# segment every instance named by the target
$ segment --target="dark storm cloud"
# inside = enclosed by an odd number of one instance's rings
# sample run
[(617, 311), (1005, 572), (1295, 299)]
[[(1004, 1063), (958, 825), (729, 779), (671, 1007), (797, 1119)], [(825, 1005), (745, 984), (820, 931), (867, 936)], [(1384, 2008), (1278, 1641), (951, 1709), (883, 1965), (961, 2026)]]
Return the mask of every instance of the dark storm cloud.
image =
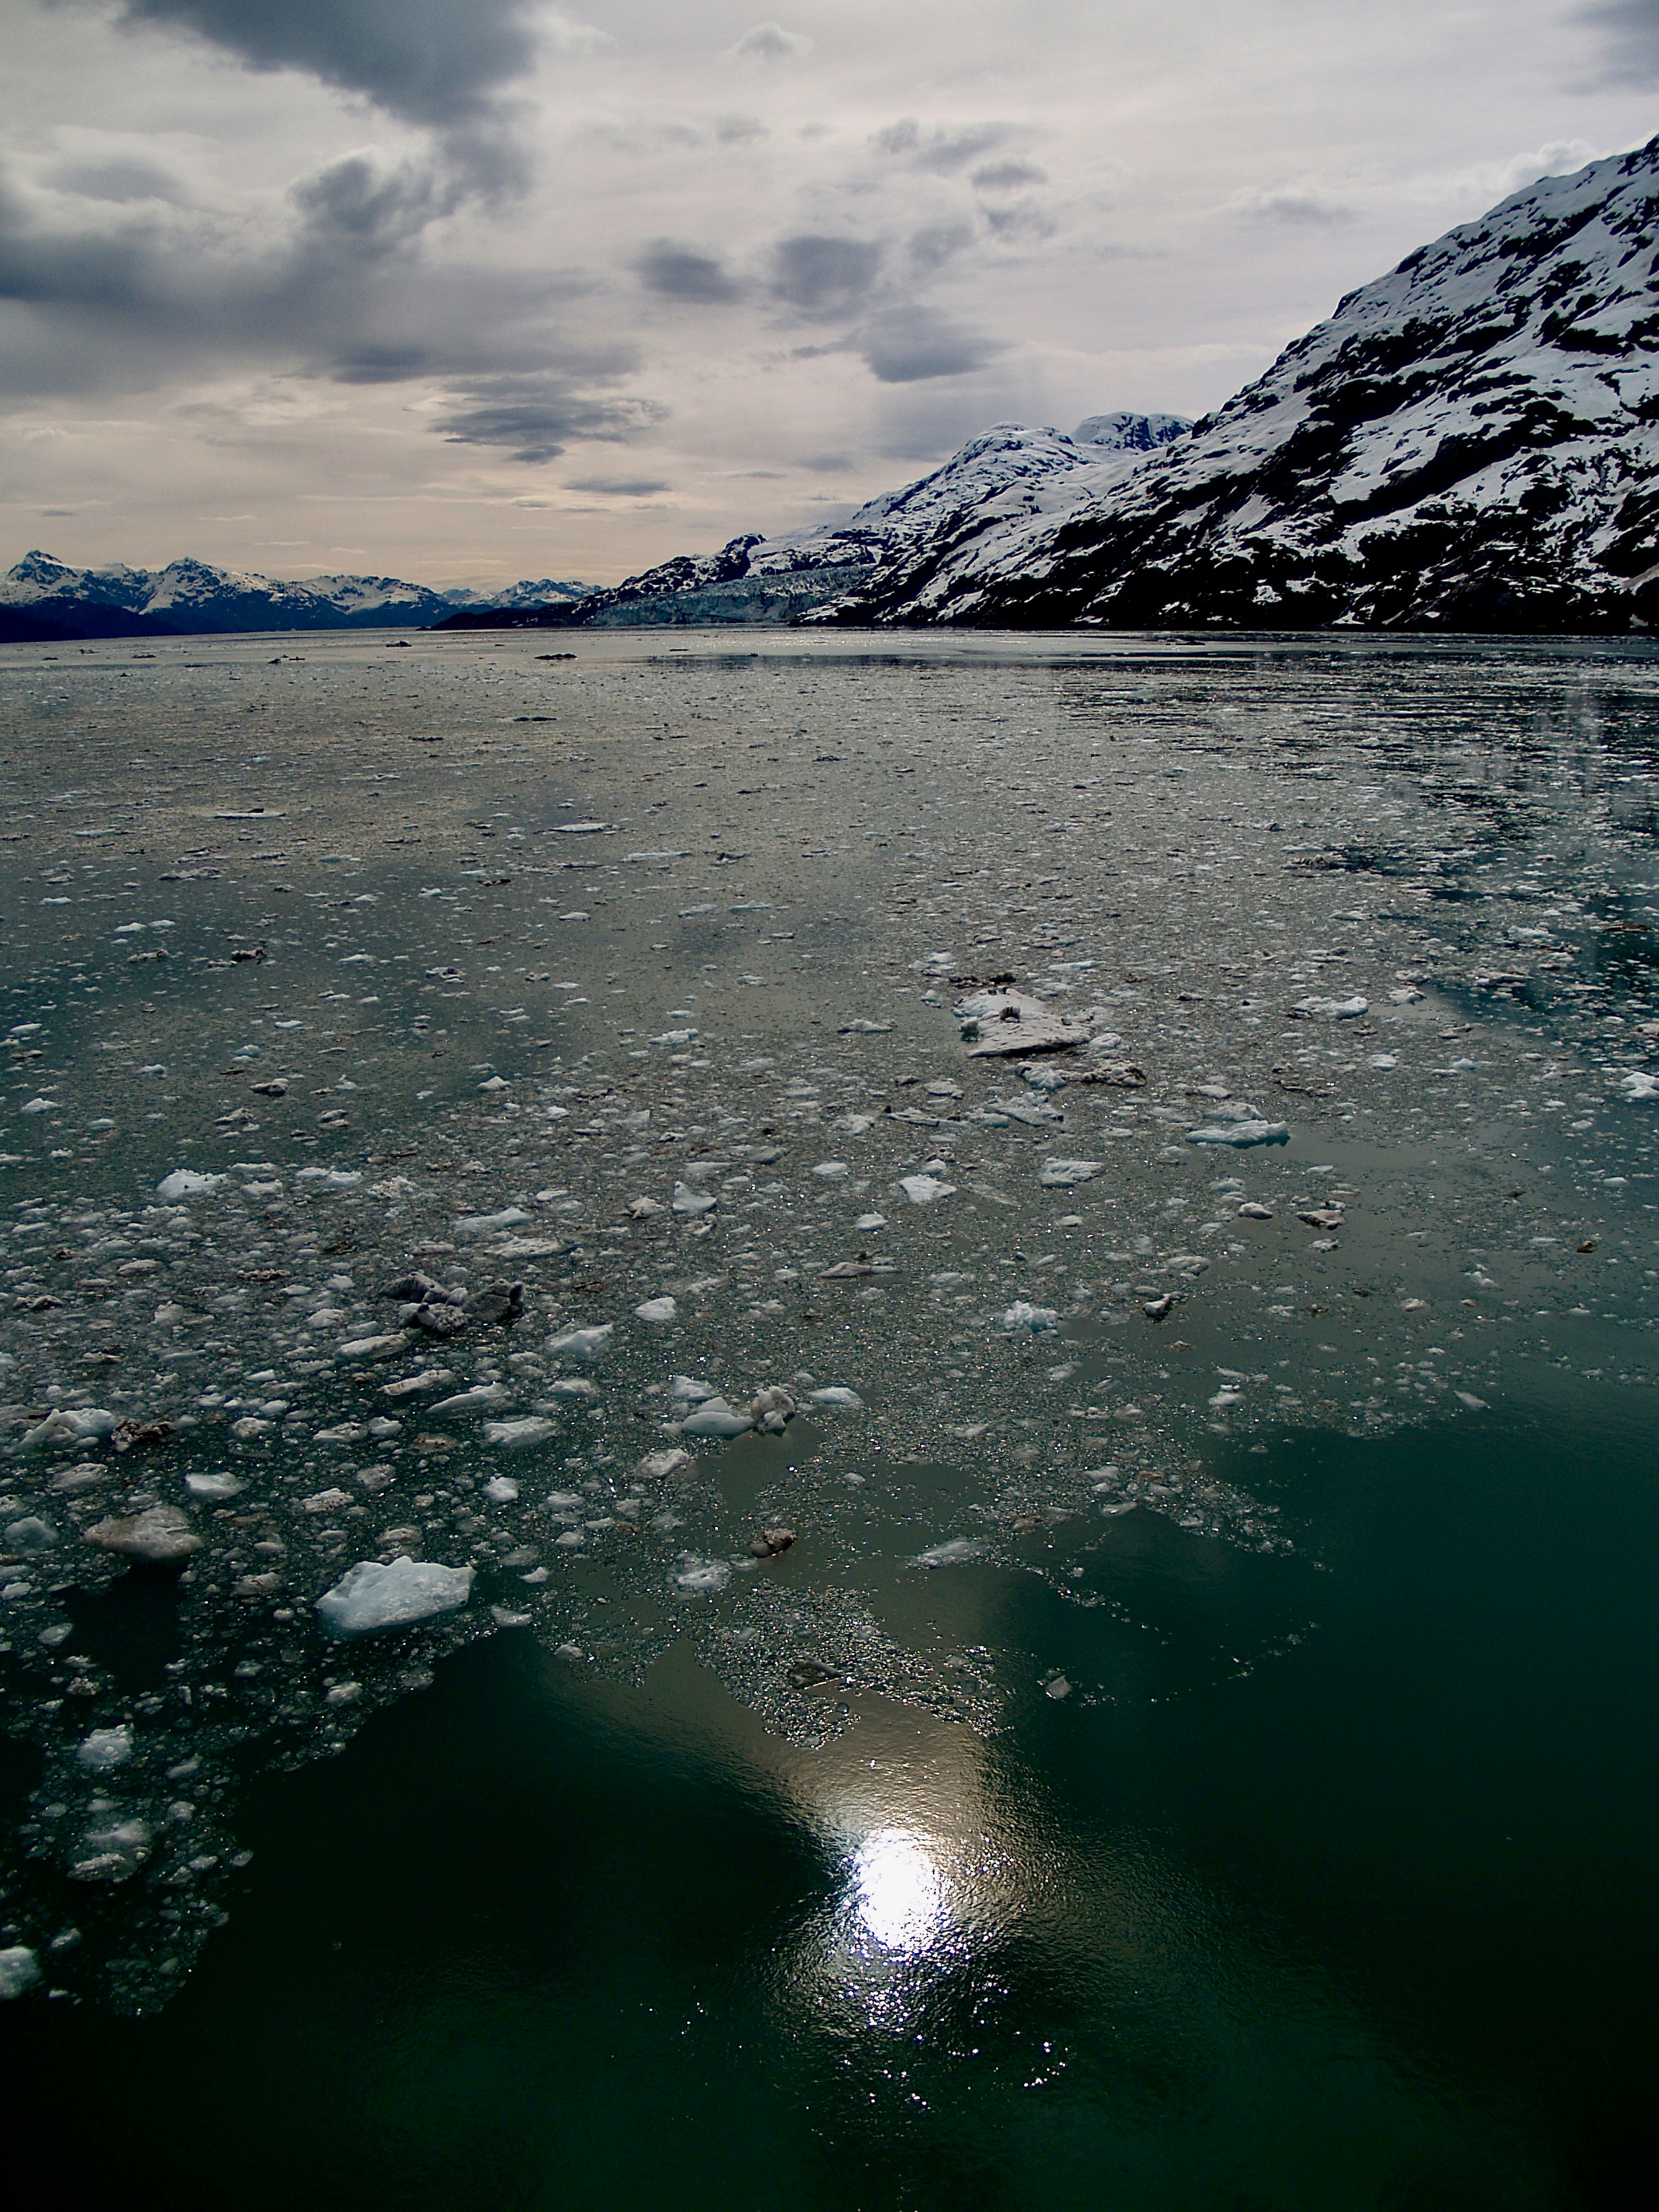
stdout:
[(257, 70), (299, 69), (343, 90), (365, 95), (388, 111), (424, 125), (445, 128), (472, 123), (489, 112), (500, 91), (532, 68), (538, 43), (532, 23), (534, 0), (123, 0), (123, 21), (194, 32)]
[(779, 240), (772, 252), (771, 289), (777, 299), (809, 314), (838, 314), (848, 312), (861, 303), (875, 281), (884, 250), (879, 244), (846, 236), (801, 233)]
[(980, 368), (1004, 348), (1000, 343), (954, 324), (921, 306), (893, 308), (869, 319), (859, 334), (859, 349), (873, 374), (883, 383), (904, 384), (963, 374)]
[(664, 416), (666, 410), (647, 400), (601, 395), (583, 390), (556, 373), (493, 375), (474, 380), (437, 425), (449, 442), (505, 449), (513, 459), (535, 464), (555, 459), (574, 440), (623, 441)]
[(1577, 19), (1601, 31), (1608, 40), (1604, 73), (1606, 81), (1646, 86), (1659, 82), (1659, 0), (1596, 0), (1596, 4), (1580, 9)]
[(717, 258), (661, 239), (647, 246), (635, 265), (645, 287), (665, 298), (695, 304), (730, 303), (743, 296), (743, 287)]

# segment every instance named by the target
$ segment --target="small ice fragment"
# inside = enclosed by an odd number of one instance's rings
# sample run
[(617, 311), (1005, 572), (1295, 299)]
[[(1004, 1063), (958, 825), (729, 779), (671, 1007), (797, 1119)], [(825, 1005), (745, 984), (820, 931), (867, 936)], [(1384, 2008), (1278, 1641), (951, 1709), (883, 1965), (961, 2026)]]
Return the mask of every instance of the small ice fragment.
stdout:
[(550, 1340), (548, 1349), (553, 1354), (564, 1354), (584, 1360), (598, 1358), (607, 1347), (614, 1331), (614, 1323), (586, 1327), (574, 1327), (568, 1328)]
[(1273, 1209), (1257, 1200), (1245, 1200), (1237, 1206), (1237, 1212), (1241, 1218), (1255, 1220), (1268, 1220), (1274, 1218)]
[(937, 1569), (977, 1559), (984, 1556), (987, 1547), (982, 1540), (969, 1537), (958, 1537), (941, 1543), (918, 1554), (912, 1564), (924, 1569)]
[(1099, 1170), (1102, 1163), (1090, 1160), (1051, 1158), (1042, 1163), (1039, 1181), (1042, 1188), (1055, 1188), (1090, 1181)]
[(1386, 1053), (1379, 1053), (1370, 1056), (1367, 1064), (1372, 1068), (1382, 1072), (1392, 1071), (1398, 1064), (1397, 1054)]
[(878, 1022), (865, 1018), (858, 1018), (839, 1027), (838, 1035), (877, 1035), (889, 1033), (894, 1025), (890, 1023)]
[(669, 1395), (672, 1399), (691, 1404), (697, 1404), (718, 1395), (713, 1387), (696, 1379), (682, 1375), (676, 1375), (669, 1385)]
[(1453, 1395), (1468, 1409), (1475, 1412), (1487, 1410), (1488, 1401), (1472, 1393), (1463, 1390), (1457, 1390)]
[(86, 1541), (115, 1554), (154, 1564), (170, 1564), (187, 1558), (201, 1548), (201, 1540), (178, 1507), (156, 1506), (127, 1517), (108, 1517), (83, 1531)]
[(1045, 1684), (1044, 1690), (1046, 1697), (1057, 1701), (1066, 1699), (1072, 1692), (1073, 1686), (1063, 1674), (1054, 1677)]
[(556, 1423), (550, 1419), (534, 1415), (513, 1419), (485, 1421), (483, 1431), (484, 1440), (490, 1444), (508, 1449), (526, 1448), (544, 1442), (556, 1432)]
[(115, 1415), (102, 1408), (58, 1408), (25, 1432), (21, 1441), (25, 1449), (63, 1449), (110, 1436), (118, 1425)]
[(509, 1394), (504, 1385), (497, 1381), (487, 1384), (477, 1385), (434, 1402), (429, 1409), (432, 1413), (462, 1412), (489, 1409), (504, 1405), (508, 1401)]
[(532, 1615), (526, 1612), (514, 1612), (498, 1605), (491, 1605), (491, 1616), (495, 1625), (501, 1628), (513, 1628), (526, 1626), (532, 1622)]
[(1004, 1329), (1012, 1332), (1024, 1330), (1036, 1332), (1055, 1328), (1058, 1319), (1057, 1310), (1040, 1307), (1024, 1300), (1016, 1300), (1000, 1316), (1000, 1324)]
[(813, 1176), (827, 1181), (842, 1179), (849, 1176), (850, 1170), (847, 1163), (836, 1160), (827, 1160), (815, 1164), (811, 1170)]
[(715, 1196), (694, 1190), (682, 1180), (675, 1182), (672, 1201), (672, 1211), (682, 1215), (692, 1216), (704, 1214), (714, 1209), (717, 1203)]
[(641, 1196), (631, 1200), (627, 1210), (631, 1218), (641, 1220), (652, 1218), (665, 1210), (659, 1201), (648, 1196)]
[(516, 1500), (520, 1495), (520, 1485), (511, 1478), (497, 1475), (490, 1478), (483, 1486), (483, 1496), (493, 1504), (505, 1504)]
[(1287, 1124), (1262, 1119), (1247, 1119), (1224, 1124), (1208, 1125), (1187, 1132), (1186, 1141), (1190, 1144), (1217, 1145), (1239, 1149), (1288, 1143), (1290, 1134)]
[(132, 1755), (133, 1743), (131, 1727), (125, 1723), (116, 1726), (92, 1730), (76, 1747), (76, 1759), (80, 1765), (93, 1770), (105, 1770), (123, 1764)]
[(1357, 1018), (1369, 1012), (1369, 1000), (1358, 994), (1342, 999), (1314, 995), (1304, 998), (1296, 1002), (1295, 1012), (1315, 1018), (1334, 1020)]
[(27, 1946), (14, 1945), (0, 1948), (0, 2002), (15, 1999), (40, 1983), (42, 1978), (35, 1952)]
[(4, 1542), (9, 1549), (23, 1553), (41, 1552), (55, 1547), (58, 1540), (58, 1530), (40, 1516), (30, 1515), (12, 1522), (3, 1530)]
[(1659, 1098), (1659, 1075), (1645, 1070), (1630, 1070), (1625, 1072), (1619, 1079), (1626, 1097), (1633, 1103)]
[(712, 1594), (724, 1589), (730, 1579), (732, 1569), (726, 1561), (686, 1553), (682, 1554), (674, 1574), (674, 1581), (678, 1588), (691, 1595)]
[(301, 1510), (310, 1515), (330, 1513), (343, 1509), (352, 1503), (349, 1494), (337, 1486), (331, 1486), (307, 1496), (301, 1501)]
[(434, 1562), (417, 1562), (402, 1553), (388, 1564), (364, 1560), (351, 1567), (336, 1585), (318, 1600), (316, 1608), (325, 1626), (336, 1635), (352, 1636), (410, 1626), (467, 1603), (474, 1574), (471, 1565), (451, 1570)]
[(929, 1174), (919, 1173), (899, 1180), (897, 1186), (912, 1203), (918, 1206), (928, 1204), (939, 1198), (953, 1194), (957, 1188)]
[(472, 1238), (502, 1231), (530, 1220), (533, 1218), (526, 1209), (509, 1206), (495, 1213), (460, 1218), (454, 1222), (454, 1233), (461, 1237)]
[(716, 1396), (707, 1399), (681, 1421), (682, 1433), (694, 1437), (727, 1439), (744, 1434), (756, 1425), (750, 1413), (735, 1410), (722, 1398)]
[(665, 1295), (645, 1301), (634, 1310), (637, 1317), (649, 1323), (662, 1323), (674, 1321), (678, 1310), (674, 1297)]
[(691, 1455), (679, 1449), (670, 1449), (648, 1455), (637, 1462), (636, 1474), (646, 1480), (657, 1481), (667, 1480), (695, 1464)]
[(854, 1410), (862, 1410), (865, 1403), (856, 1392), (845, 1386), (829, 1386), (809, 1392), (809, 1401), (814, 1404)]
[(381, 1394), (393, 1400), (398, 1400), (445, 1386), (454, 1379), (453, 1370), (430, 1367), (411, 1376), (400, 1378), (382, 1386)]
[(246, 1486), (243, 1480), (228, 1473), (186, 1474), (185, 1480), (186, 1488), (193, 1496), (211, 1501), (222, 1501), (238, 1495)]

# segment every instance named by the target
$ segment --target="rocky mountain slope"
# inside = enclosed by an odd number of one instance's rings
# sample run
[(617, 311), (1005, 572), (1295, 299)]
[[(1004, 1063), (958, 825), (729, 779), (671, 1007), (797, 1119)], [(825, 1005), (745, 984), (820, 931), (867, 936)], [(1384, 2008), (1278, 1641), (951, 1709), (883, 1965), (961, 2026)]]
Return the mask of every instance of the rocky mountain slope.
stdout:
[(1340, 302), (1332, 317), (1287, 349), (1269, 371), (1183, 438), (1109, 483), (1030, 515), (964, 511), (874, 570), (814, 618), (852, 623), (1294, 627), (1332, 624), (1474, 630), (1623, 631), (1659, 618), (1659, 138), (1647, 147), (1517, 191), (1481, 220), (1459, 227)]
[[(1023, 521), (1066, 506), (1086, 489), (1098, 492), (1189, 428), (1185, 417), (1121, 413), (1091, 417), (1070, 437), (1053, 430), (1002, 422), (967, 443), (937, 470), (895, 492), (880, 495), (842, 522), (769, 538), (753, 534), (738, 537), (714, 556), (678, 557), (616, 586), (588, 593), (578, 605), (521, 616), (521, 626), (612, 626), (793, 621), (917, 550), (975, 523)], [(498, 626), (498, 613), (466, 611), (452, 617), (446, 627)]]
[[(30, 552), (0, 580), (0, 638), (33, 635), (41, 639), (431, 625), (481, 595), (471, 592), (440, 592), (393, 578), (342, 574), (284, 582), (187, 558), (154, 572), (120, 564), (76, 570), (38, 550)], [(511, 605), (536, 605), (581, 593), (581, 585), (545, 580), (519, 584), (503, 597)]]

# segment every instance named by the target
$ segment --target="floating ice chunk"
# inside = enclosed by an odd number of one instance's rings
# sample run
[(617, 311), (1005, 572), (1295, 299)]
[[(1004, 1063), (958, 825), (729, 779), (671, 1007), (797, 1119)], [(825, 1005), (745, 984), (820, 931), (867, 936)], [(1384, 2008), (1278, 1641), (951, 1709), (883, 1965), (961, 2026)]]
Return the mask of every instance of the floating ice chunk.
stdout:
[(1245, 1119), (1224, 1124), (1214, 1123), (1188, 1131), (1186, 1139), (1190, 1144), (1215, 1145), (1240, 1149), (1289, 1143), (1290, 1132), (1286, 1123), (1259, 1119)]
[(380, 1394), (392, 1400), (399, 1400), (445, 1386), (454, 1379), (453, 1371), (439, 1368), (428, 1368), (411, 1376), (397, 1379), (382, 1386)]
[(649, 1323), (664, 1323), (676, 1319), (678, 1310), (676, 1301), (672, 1296), (665, 1295), (644, 1301), (633, 1310), (637, 1317)]
[(407, 1626), (462, 1607), (468, 1601), (474, 1574), (471, 1566), (450, 1569), (434, 1562), (417, 1562), (402, 1553), (389, 1563), (360, 1561), (318, 1601), (316, 1609), (328, 1630), (339, 1636), (353, 1636)]
[(894, 1024), (860, 1018), (841, 1026), (837, 1033), (842, 1035), (878, 1035), (890, 1033)]
[(498, 1605), (491, 1605), (491, 1616), (496, 1626), (502, 1628), (514, 1628), (529, 1626), (533, 1617), (529, 1612), (514, 1612)]
[(1659, 1098), (1659, 1075), (1645, 1070), (1628, 1070), (1620, 1076), (1620, 1085), (1627, 1099), (1635, 1102), (1646, 1101)]
[(122, 1765), (131, 1757), (133, 1750), (132, 1731), (127, 1723), (92, 1730), (77, 1747), (75, 1756), (79, 1765), (93, 1770), (105, 1770)]
[(548, 1350), (554, 1354), (562, 1354), (585, 1360), (598, 1358), (605, 1351), (614, 1333), (614, 1323), (586, 1327), (571, 1327), (550, 1340)]
[(1369, 1012), (1369, 1000), (1357, 994), (1346, 998), (1311, 995), (1296, 1001), (1295, 1012), (1314, 1018), (1334, 1020), (1360, 1017)]
[[(556, 1423), (549, 1418), (532, 1415), (520, 1418), (485, 1421), (483, 1432), (484, 1440), (490, 1444), (508, 1449), (526, 1448), (545, 1441), (556, 1432)], [(515, 1493), (517, 1486), (509, 1486)]]
[(566, 1377), (556, 1380), (550, 1384), (549, 1395), (556, 1399), (596, 1402), (600, 1395), (596, 1385), (584, 1378)]
[(84, 1531), (85, 1540), (97, 1547), (121, 1556), (154, 1564), (169, 1564), (186, 1559), (201, 1548), (201, 1540), (181, 1510), (170, 1506), (155, 1506), (130, 1516), (103, 1519)]
[(646, 1480), (657, 1481), (667, 1480), (696, 1464), (691, 1455), (681, 1449), (671, 1449), (647, 1455), (638, 1462), (636, 1473)]
[(781, 1433), (796, 1411), (795, 1401), (788, 1390), (776, 1385), (763, 1388), (746, 1409), (754, 1425), (764, 1432)]
[(363, 1442), (368, 1434), (367, 1427), (361, 1424), (345, 1422), (314, 1431), (313, 1441), (331, 1444), (349, 1445)]
[(59, 1103), (42, 1096), (37, 1096), (28, 1101), (19, 1109), (21, 1114), (33, 1115), (61, 1110)]
[(864, 1410), (864, 1401), (854, 1390), (845, 1386), (830, 1386), (809, 1391), (809, 1403), (851, 1410)]
[(1274, 1217), (1273, 1209), (1259, 1201), (1247, 1200), (1238, 1205), (1237, 1212), (1241, 1218), (1255, 1220), (1272, 1220)]
[(860, 1231), (872, 1231), (887, 1226), (885, 1217), (878, 1212), (867, 1212), (858, 1217), (854, 1224), (855, 1229)]
[(1102, 1163), (1089, 1160), (1052, 1158), (1042, 1163), (1039, 1180), (1042, 1188), (1054, 1188), (1070, 1185), (1091, 1180), (1099, 1170)]
[(429, 1410), (434, 1413), (462, 1412), (489, 1409), (503, 1406), (508, 1402), (510, 1394), (501, 1382), (493, 1382), (486, 1384), (476, 1385), (434, 1402)]
[(1044, 1693), (1048, 1698), (1060, 1702), (1072, 1694), (1073, 1686), (1062, 1674), (1050, 1679), (1044, 1686)]
[(407, 1334), (401, 1330), (348, 1340), (337, 1346), (337, 1356), (343, 1359), (356, 1359), (384, 1358), (407, 1349), (410, 1340)]
[(695, 1378), (677, 1374), (669, 1385), (669, 1395), (672, 1399), (692, 1404), (699, 1403), (719, 1395), (713, 1387)]
[(1051, 1092), (1065, 1086), (1068, 1079), (1065, 1071), (1044, 1063), (1036, 1062), (1023, 1066), (1019, 1071), (1023, 1080), (1030, 1087), (1044, 1093)]
[(651, 1042), (657, 1045), (671, 1047), (680, 1047), (691, 1042), (696, 1036), (698, 1033), (695, 1027), (666, 1030), (653, 1037)]
[(1370, 1056), (1367, 1065), (1381, 1073), (1391, 1071), (1398, 1066), (1397, 1055), (1387, 1053), (1380, 1053)]
[(707, 1213), (716, 1206), (717, 1201), (714, 1195), (696, 1191), (682, 1180), (675, 1182), (672, 1201), (672, 1211), (682, 1215), (693, 1216)]
[(1025, 1300), (1017, 1300), (1000, 1316), (1000, 1324), (1004, 1329), (1012, 1333), (1024, 1330), (1036, 1332), (1051, 1329), (1058, 1324), (1057, 1310), (1037, 1306)]
[(836, 1160), (828, 1160), (815, 1164), (811, 1170), (814, 1176), (825, 1180), (839, 1180), (846, 1177), (851, 1173), (847, 1163)]
[(179, 1167), (162, 1178), (156, 1185), (156, 1194), (167, 1203), (177, 1203), (191, 1198), (209, 1195), (223, 1187), (228, 1179), (224, 1174), (207, 1174)]
[(729, 1439), (747, 1432), (756, 1425), (749, 1412), (738, 1412), (717, 1395), (705, 1400), (684, 1419), (681, 1425), (682, 1434), (698, 1438)]
[(24, 1553), (42, 1552), (54, 1547), (59, 1540), (58, 1530), (40, 1516), (30, 1515), (15, 1521), (5, 1527), (3, 1533), (5, 1544), (10, 1550)]
[(301, 1499), (301, 1510), (310, 1515), (330, 1513), (343, 1509), (352, 1503), (349, 1494), (337, 1486), (331, 1486)]
[(690, 1595), (713, 1594), (724, 1589), (730, 1580), (732, 1571), (729, 1562), (686, 1553), (682, 1554), (673, 1577), (677, 1588)]
[(453, 1223), (454, 1233), (459, 1237), (471, 1238), (503, 1231), (531, 1220), (532, 1217), (526, 1210), (517, 1206), (509, 1206), (494, 1213), (461, 1218)]
[(1475, 1412), (1486, 1411), (1488, 1402), (1474, 1394), (1461, 1389), (1454, 1392), (1455, 1397), (1468, 1409)]
[(969, 1053), (972, 1057), (1007, 1056), (1063, 1049), (1088, 1041), (1088, 1026), (1083, 1020), (1055, 1015), (1040, 1001), (1014, 991), (1000, 989), (973, 994), (961, 1001), (956, 1010)]
[(635, 1219), (649, 1219), (659, 1214), (665, 1210), (659, 1201), (648, 1196), (641, 1196), (631, 1200), (627, 1209), (630, 1218)]
[(39, 1984), (42, 1978), (36, 1954), (29, 1946), (15, 1945), (0, 1948), (0, 2001), (9, 2001), (20, 1996)]
[(919, 1206), (931, 1203), (937, 1200), (954, 1194), (957, 1187), (945, 1182), (931, 1174), (921, 1173), (900, 1179), (897, 1186), (912, 1203)]
[(987, 1547), (982, 1540), (969, 1537), (961, 1537), (945, 1541), (918, 1554), (911, 1564), (924, 1569), (937, 1569), (978, 1559), (985, 1555)]
[(318, 1183), (330, 1188), (343, 1188), (354, 1187), (362, 1182), (362, 1171), (317, 1167), (306, 1167), (297, 1170), (295, 1180)]
[(247, 1486), (242, 1480), (229, 1473), (188, 1474), (185, 1478), (185, 1486), (191, 1495), (210, 1501), (223, 1501), (239, 1494)]

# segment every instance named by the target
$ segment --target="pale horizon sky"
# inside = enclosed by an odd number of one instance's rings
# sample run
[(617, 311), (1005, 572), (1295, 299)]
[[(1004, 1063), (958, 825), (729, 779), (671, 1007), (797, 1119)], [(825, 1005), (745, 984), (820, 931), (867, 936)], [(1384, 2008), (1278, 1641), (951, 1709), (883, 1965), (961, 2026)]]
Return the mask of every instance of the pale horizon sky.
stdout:
[(1534, 177), (1641, 143), (1659, 127), (1659, 0), (1532, 0), (1462, 8), (1429, 0), (1162, 1), (806, 1), (766, 16), (749, 0), (610, 0), (563, 9), (502, 0), (0, 0), (6, 67), (0, 86), (0, 568), (37, 544), (75, 564), (199, 556), (279, 576), (351, 569), (482, 587), (544, 574), (609, 581), (675, 553), (836, 517), (1003, 418), (1058, 426), (1119, 406), (1197, 414), (1220, 403), (1355, 286)]

